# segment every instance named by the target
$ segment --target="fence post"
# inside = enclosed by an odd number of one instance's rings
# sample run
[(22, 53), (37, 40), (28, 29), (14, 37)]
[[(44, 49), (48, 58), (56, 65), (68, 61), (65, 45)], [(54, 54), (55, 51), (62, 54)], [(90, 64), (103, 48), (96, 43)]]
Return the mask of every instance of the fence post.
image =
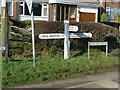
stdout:
[(70, 39), (69, 41), (70, 35), (68, 30), (69, 26), (69, 22), (70, 21), (66, 20), (64, 22), (64, 32), (65, 36), (64, 43), (64, 59), (69, 59), (70, 55)]

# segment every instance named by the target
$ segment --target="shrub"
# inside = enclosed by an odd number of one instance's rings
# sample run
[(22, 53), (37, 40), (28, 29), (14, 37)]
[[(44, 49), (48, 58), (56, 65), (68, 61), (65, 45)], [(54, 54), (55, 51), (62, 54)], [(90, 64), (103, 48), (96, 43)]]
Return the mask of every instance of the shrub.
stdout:
[(115, 18), (115, 22), (120, 23), (120, 16), (118, 16)]
[(107, 17), (106, 13), (102, 13), (101, 20), (101, 22), (106, 22)]

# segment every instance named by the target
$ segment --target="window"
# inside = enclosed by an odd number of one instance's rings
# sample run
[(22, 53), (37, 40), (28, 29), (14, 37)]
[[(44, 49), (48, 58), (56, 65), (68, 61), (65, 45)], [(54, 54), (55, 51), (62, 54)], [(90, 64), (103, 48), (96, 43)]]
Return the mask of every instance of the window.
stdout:
[(30, 15), (27, 4), (25, 2), (25, 15)]
[(42, 16), (47, 16), (47, 8), (43, 8), (45, 9), (42, 11), (44, 11), (44, 15)]
[[(33, 3), (32, 8), (33, 8), (33, 12), (34, 16), (48, 16), (48, 5), (47, 4)], [(19, 2), (19, 14), (22, 15), (30, 15), (27, 4), (25, 3), (27, 2)]]
[(19, 2), (19, 14), (21, 15), (25, 14), (23, 13), (24, 11), (24, 2)]
[(34, 14), (33, 12), (34, 16), (41, 16), (42, 6), (41, 4), (33, 3), (33, 10)]
[(48, 8), (47, 4), (42, 4), (43, 8), (43, 15), (41, 16), (48, 16)]
[(11, 1), (7, 3), (8, 7), (8, 12), (9, 16), (13, 16), (13, 1)]
[(69, 17), (74, 18), (75, 18), (75, 8), (73, 6), (71, 9), (71, 16)]

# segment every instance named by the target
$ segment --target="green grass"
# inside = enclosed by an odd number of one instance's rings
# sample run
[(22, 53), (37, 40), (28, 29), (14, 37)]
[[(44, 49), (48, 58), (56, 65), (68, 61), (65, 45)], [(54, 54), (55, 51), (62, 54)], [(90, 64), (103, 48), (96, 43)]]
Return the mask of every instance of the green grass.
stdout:
[(90, 57), (89, 61), (87, 58), (87, 53), (86, 53), (82, 55), (78, 55), (77, 57), (78, 52), (75, 52), (75, 54), (72, 53), (71, 58), (67, 60), (65, 60), (64, 61), (63, 56), (41, 56), (36, 58), (36, 67), (33, 66), (33, 63), (32, 58), (17, 57), (16, 59), (10, 59), (9, 63), (7, 65), (3, 60), (3, 64), (2, 75), (3, 75), (2, 79), (2, 83), (3, 87), (19, 86), (20, 85), (42, 83), (55, 80), (60, 80), (72, 78), (76, 78), (81, 76), (90, 74), (101, 73), (109, 71), (113, 71), (113, 70), (117, 69), (118, 63), (118, 58), (114, 56), (110, 56), (110, 54), (107, 58), (105, 55), (106, 54), (97, 50), (92, 50), (91, 55), (90, 53)]

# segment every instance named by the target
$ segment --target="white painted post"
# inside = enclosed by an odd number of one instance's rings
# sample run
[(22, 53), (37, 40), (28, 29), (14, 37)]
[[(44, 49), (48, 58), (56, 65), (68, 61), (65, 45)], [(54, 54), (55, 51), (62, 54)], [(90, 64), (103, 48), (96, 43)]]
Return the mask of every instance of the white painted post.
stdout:
[(108, 43), (106, 41), (106, 58), (108, 55)]
[(65, 36), (64, 43), (64, 59), (69, 59), (70, 55), (70, 39), (69, 41), (70, 35), (68, 30), (69, 26), (69, 22), (70, 21), (66, 20), (64, 22), (64, 32)]
[(32, 31), (32, 42), (33, 54), (33, 62), (34, 66), (36, 66), (35, 55), (35, 45), (34, 32), (34, 22), (33, 9), (31, 15), (31, 19)]
[(36, 66), (35, 55), (35, 41), (34, 36), (35, 38), (34, 33), (34, 17), (33, 13), (32, 4), (33, 0), (26, 0), (26, 1), (28, 8), (29, 12), (31, 15), (31, 21), (32, 33), (32, 42), (33, 54), (33, 62), (34, 66)]

